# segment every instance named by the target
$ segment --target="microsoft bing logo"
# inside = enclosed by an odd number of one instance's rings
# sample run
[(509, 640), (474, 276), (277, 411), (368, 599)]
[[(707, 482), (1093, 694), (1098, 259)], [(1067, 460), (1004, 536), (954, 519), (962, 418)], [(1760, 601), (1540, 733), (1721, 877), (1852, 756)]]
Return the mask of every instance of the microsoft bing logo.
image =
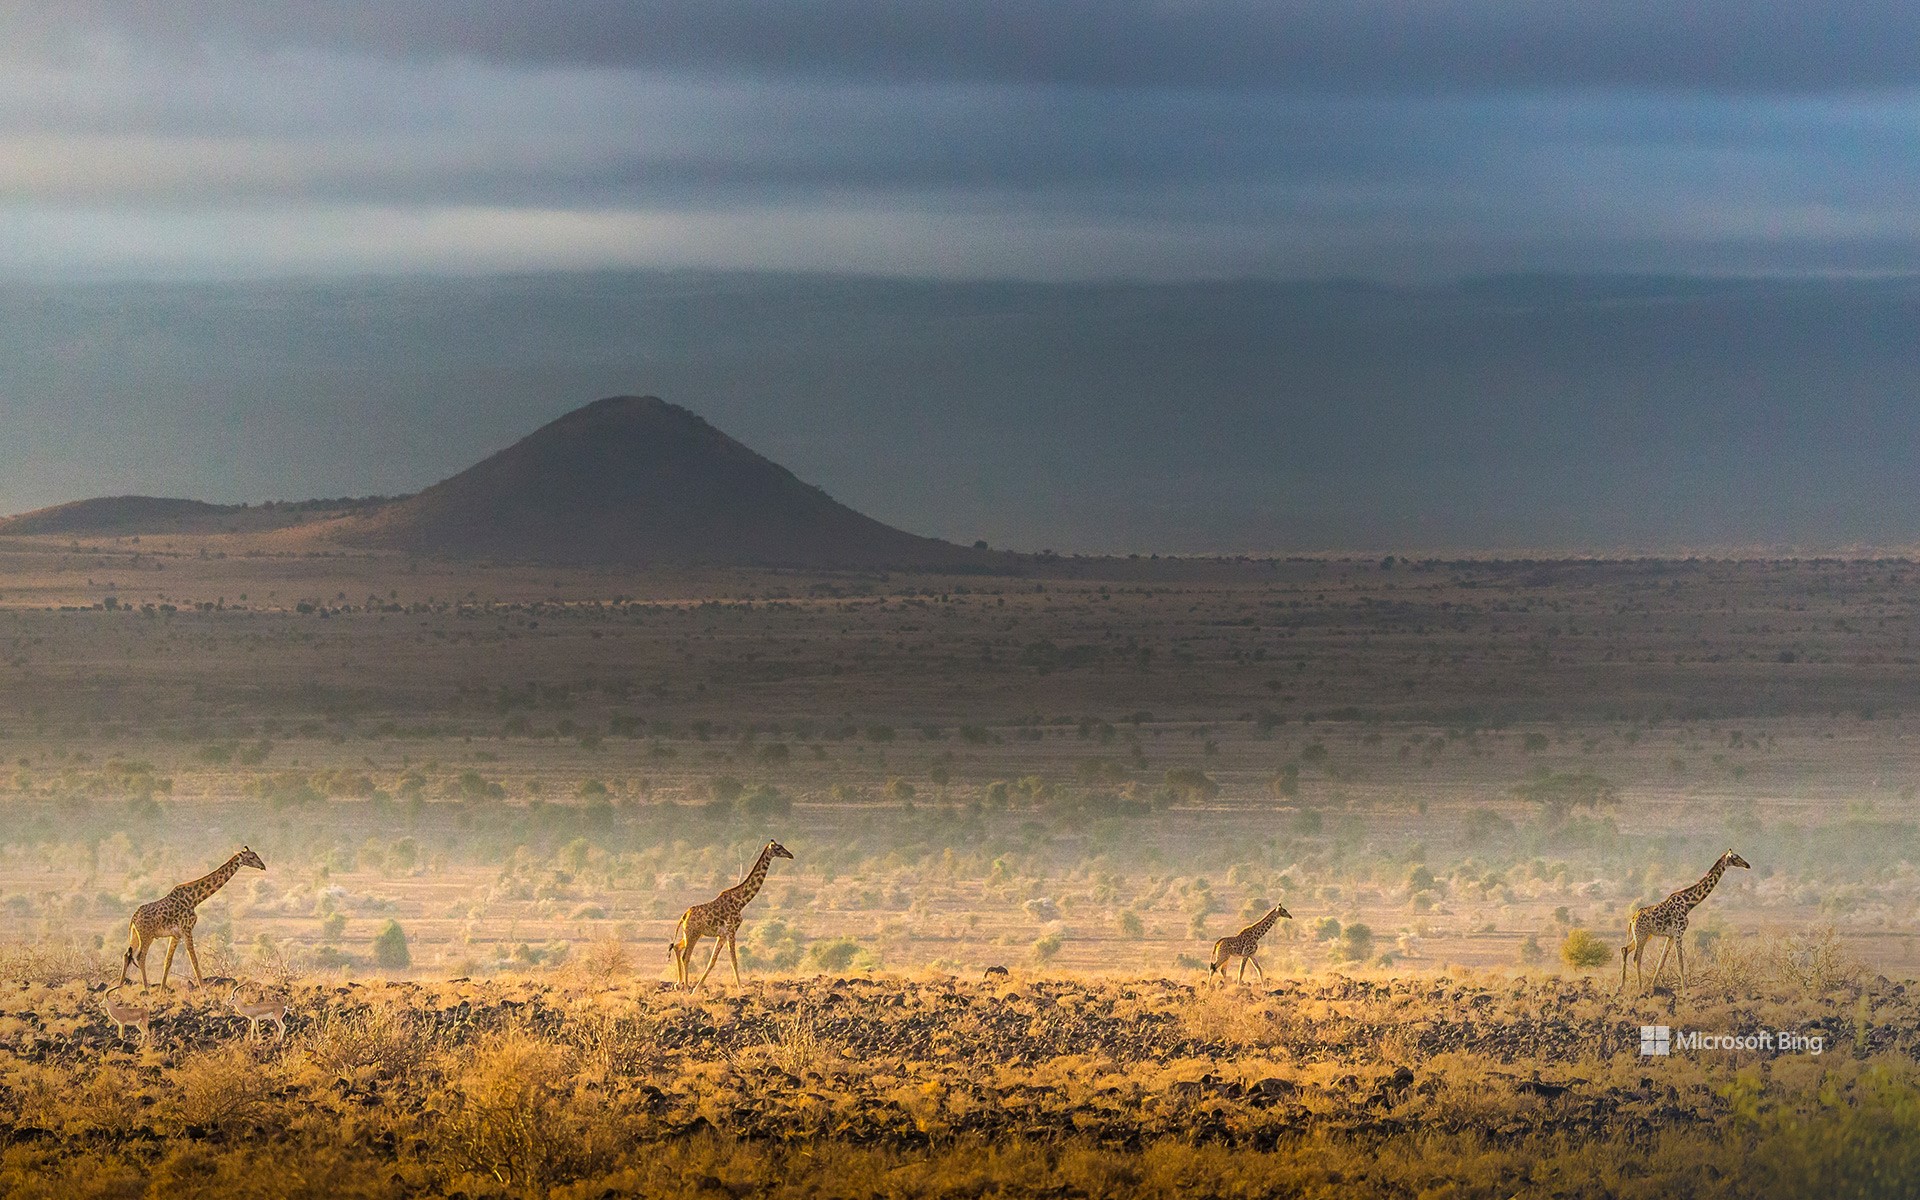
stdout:
[(1669, 1026), (1641, 1026), (1640, 1031), (1640, 1052), (1642, 1056), (1669, 1056), (1671, 1051), (1671, 1031)]

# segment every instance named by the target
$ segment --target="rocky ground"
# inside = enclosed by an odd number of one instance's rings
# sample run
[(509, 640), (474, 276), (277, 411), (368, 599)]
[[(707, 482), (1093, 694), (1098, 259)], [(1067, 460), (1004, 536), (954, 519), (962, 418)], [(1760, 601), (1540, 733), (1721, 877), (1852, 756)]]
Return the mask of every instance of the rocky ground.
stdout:
[[(206, 1194), (501, 1195), (1002, 1193), (1300, 1194), (1515, 1195), (1755, 1194), (1842, 1170), (1873, 1147), (1852, 1124), (1906, 1132), (1920, 1042), (1920, 998), (1887, 979), (1833, 981), (1821, 989), (1701, 987), (1621, 1000), (1590, 978), (1437, 975), (1394, 978), (1311, 977), (1246, 988), (1161, 979), (880, 977), (759, 980), (691, 997), (658, 984), (605, 980), (292, 985), (288, 1039), (250, 1041), (221, 989), (121, 998), (153, 1009), (152, 1042), (120, 1037), (101, 1009), (98, 985), (79, 980), (0, 984), (0, 1193), (66, 1195)], [(1724, 1032), (1789, 1030), (1821, 1041), (1822, 1051), (1640, 1054), (1641, 1025)], [(1837, 1164), (1797, 1133), (1825, 1122), (1845, 1137)], [(1879, 1176), (1911, 1184), (1910, 1163), (1891, 1148)]]

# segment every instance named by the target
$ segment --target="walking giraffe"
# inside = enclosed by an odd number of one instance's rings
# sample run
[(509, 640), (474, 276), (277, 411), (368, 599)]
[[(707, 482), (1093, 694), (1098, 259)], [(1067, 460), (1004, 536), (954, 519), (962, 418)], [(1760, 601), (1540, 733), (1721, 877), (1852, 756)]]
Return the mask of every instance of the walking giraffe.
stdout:
[(1259, 941), (1280, 918), (1291, 919), (1291, 915), (1280, 904), (1276, 906), (1258, 921), (1230, 937), (1219, 939), (1214, 945), (1210, 976), (1218, 971), (1224, 979), (1224, 967), (1234, 956), (1243, 959), (1238, 978), (1243, 982), (1245, 971), (1249, 963), (1253, 965), (1260, 979), (1264, 981), (1264, 972), (1255, 958)]
[(1730, 865), (1750, 870), (1750, 864), (1730, 849), (1723, 853), (1700, 881), (1667, 897), (1655, 905), (1634, 908), (1629, 916), (1629, 943), (1622, 947), (1622, 975), (1618, 992), (1624, 990), (1628, 956), (1633, 958), (1637, 988), (1643, 986), (1642, 960), (1646, 943), (1655, 937), (1666, 938), (1666, 944), (1653, 981), (1656, 987), (1669, 953), (1678, 947), (1679, 987), (1685, 985), (1684, 938), (1691, 910), (1701, 903), (1713, 889)]
[(123, 958), (122, 986), (126, 983), (129, 970), (137, 960), (140, 967), (143, 991), (150, 986), (146, 969), (147, 954), (153, 943), (161, 937), (168, 937), (169, 943), (160, 985), (164, 991), (174, 954), (181, 942), (185, 943), (196, 984), (203, 982), (192, 937), (197, 906), (224, 886), (242, 865), (265, 871), (265, 864), (256, 853), (246, 846), (207, 876), (177, 886), (159, 900), (140, 906), (132, 917), (130, 928), (130, 944)]
[(712, 970), (723, 947), (729, 952), (737, 986), (740, 982), (735, 940), (745, 906), (760, 891), (773, 858), (793, 859), (793, 855), (777, 842), (771, 840), (760, 853), (752, 868), (740, 883), (722, 892), (712, 901), (690, 907), (681, 918), (674, 942), (669, 944), (669, 952), (674, 960), (678, 982), (683, 986), (687, 985), (692, 955), (699, 939), (710, 936), (716, 939), (716, 945), (706, 969), (690, 990), (698, 990)]

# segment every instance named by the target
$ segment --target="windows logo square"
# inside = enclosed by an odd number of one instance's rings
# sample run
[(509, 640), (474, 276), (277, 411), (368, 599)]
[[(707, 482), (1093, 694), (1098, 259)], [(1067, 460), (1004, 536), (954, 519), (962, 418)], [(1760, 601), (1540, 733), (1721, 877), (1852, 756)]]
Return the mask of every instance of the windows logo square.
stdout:
[(1641, 1026), (1640, 1031), (1640, 1052), (1642, 1056), (1669, 1056), (1671, 1047), (1671, 1031), (1669, 1026)]

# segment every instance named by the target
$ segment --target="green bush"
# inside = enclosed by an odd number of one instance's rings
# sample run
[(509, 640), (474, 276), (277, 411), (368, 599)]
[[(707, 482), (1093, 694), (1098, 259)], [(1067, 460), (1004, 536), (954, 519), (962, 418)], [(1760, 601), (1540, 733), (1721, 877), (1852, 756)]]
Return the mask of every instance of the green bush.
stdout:
[(403, 970), (411, 966), (411, 957), (406, 936), (400, 924), (395, 920), (389, 919), (373, 940), (374, 959), (379, 967), (390, 970)]
[(1579, 969), (1588, 969), (1606, 965), (1613, 957), (1614, 950), (1588, 929), (1576, 928), (1570, 931), (1560, 947), (1560, 956), (1567, 965)]
[(750, 817), (782, 817), (790, 815), (792, 807), (791, 800), (778, 789), (770, 785), (760, 785), (735, 801), (735, 809), (740, 815)]
[(1169, 792), (1184, 803), (1201, 803), (1217, 797), (1221, 789), (1219, 784), (1202, 770), (1194, 767), (1176, 767), (1165, 772), (1164, 783)]
[(1363, 962), (1371, 958), (1374, 944), (1374, 936), (1370, 926), (1357, 922), (1346, 927), (1340, 934), (1339, 951), (1342, 957), (1348, 961)]
[(858, 943), (850, 937), (817, 940), (809, 946), (806, 955), (806, 961), (821, 970), (829, 972), (842, 972), (851, 965), (861, 949)]

